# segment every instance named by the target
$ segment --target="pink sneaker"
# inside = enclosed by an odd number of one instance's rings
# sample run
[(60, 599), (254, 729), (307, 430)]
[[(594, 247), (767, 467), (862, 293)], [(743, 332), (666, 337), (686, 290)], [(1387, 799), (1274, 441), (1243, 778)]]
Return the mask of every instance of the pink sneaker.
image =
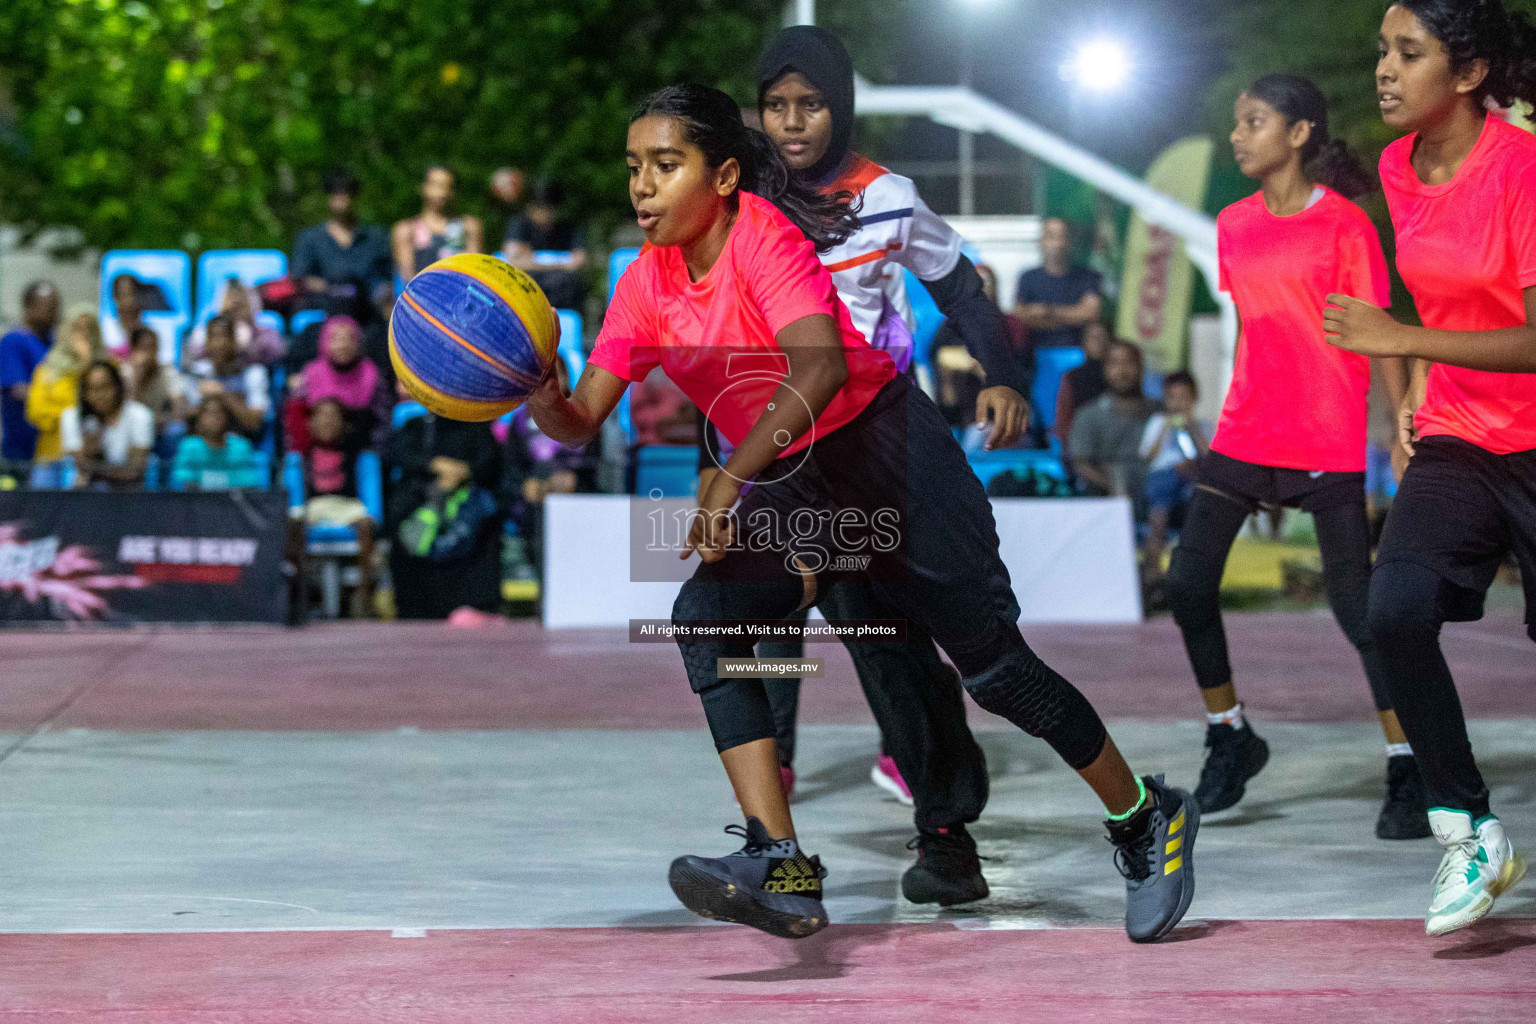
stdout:
[(871, 770), (870, 777), (873, 783), (894, 797), (904, 805), (911, 806), (914, 802), (909, 788), (900, 773), (893, 759), (888, 755), (881, 751)]

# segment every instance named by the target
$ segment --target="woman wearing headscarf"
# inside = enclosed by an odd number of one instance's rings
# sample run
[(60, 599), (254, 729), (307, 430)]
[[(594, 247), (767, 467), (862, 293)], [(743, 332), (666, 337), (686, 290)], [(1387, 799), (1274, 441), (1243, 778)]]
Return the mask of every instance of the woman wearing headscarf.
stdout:
[(361, 327), (353, 317), (335, 314), (322, 324), (319, 341), (319, 357), (308, 363), (294, 380), (285, 412), (285, 426), (289, 450), (304, 451), (308, 444), (308, 415), (313, 406), (326, 399), (334, 399), (346, 409), (350, 429), (371, 440), (369, 447), (379, 450), (387, 439), (393, 401), (387, 384), (378, 368), (364, 353)]

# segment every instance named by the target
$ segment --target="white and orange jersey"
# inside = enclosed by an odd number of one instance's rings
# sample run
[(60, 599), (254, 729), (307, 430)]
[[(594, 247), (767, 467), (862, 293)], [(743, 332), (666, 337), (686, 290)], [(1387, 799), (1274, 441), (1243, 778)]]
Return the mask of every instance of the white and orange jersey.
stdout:
[(913, 317), (900, 268), (907, 268), (922, 281), (939, 280), (954, 270), (961, 254), (962, 240), (959, 234), (924, 204), (911, 180), (890, 171), (855, 153), (845, 171), (825, 188), (829, 192), (846, 191), (863, 199), (857, 215), (861, 226), (840, 245), (820, 256), (857, 328), (874, 347), (890, 352), (899, 371), (905, 372), (911, 358)]

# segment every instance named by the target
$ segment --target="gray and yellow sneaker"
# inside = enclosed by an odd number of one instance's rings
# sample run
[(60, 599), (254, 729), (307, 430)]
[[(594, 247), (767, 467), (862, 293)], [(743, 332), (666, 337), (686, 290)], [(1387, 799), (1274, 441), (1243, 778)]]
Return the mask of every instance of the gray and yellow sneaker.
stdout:
[(1491, 814), (1475, 822), (1469, 812), (1436, 806), (1427, 812), (1434, 835), (1445, 851), (1435, 879), (1432, 900), (1426, 916), (1426, 934), (1436, 936), (1466, 927), (1483, 917), (1492, 909), (1495, 899), (1520, 881), (1526, 870), (1525, 860), (1512, 846), (1499, 819)]
[(1146, 803), (1136, 814), (1122, 822), (1106, 822), (1110, 841), (1116, 846), (1115, 863), (1126, 883), (1127, 897), (1125, 925), (1128, 936), (1135, 942), (1155, 942), (1170, 933), (1187, 912), (1195, 891), (1193, 848), (1200, 821), (1200, 808), (1189, 792), (1165, 785), (1162, 776), (1142, 778), (1147, 794)]
[(693, 912), (710, 919), (744, 924), (783, 938), (804, 938), (824, 928), (829, 923), (822, 902), (822, 879), (827, 875), (818, 858), (805, 856), (794, 839), (773, 840), (759, 820), (749, 816), (745, 826), (727, 825), (725, 832), (741, 836), (746, 842), (740, 851), (720, 859), (685, 855), (674, 860), (669, 871), (669, 884), (680, 901)]

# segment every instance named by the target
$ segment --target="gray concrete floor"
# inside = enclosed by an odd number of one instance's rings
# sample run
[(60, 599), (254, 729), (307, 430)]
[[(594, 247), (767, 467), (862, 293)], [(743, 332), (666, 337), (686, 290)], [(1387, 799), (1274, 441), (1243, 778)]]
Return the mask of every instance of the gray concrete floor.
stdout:
[[(664, 881), (667, 862), (678, 853), (724, 854), (737, 844), (719, 828), (739, 819), (708, 738), (701, 732), (594, 731), (319, 733), (204, 732), (124, 733), (75, 730), (37, 735), (0, 764), (1, 932), (500, 927), (698, 924), (676, 905)], [(876, 733), (863, 725), (803, 727), (796, 820), (808, 848), (828, 864), (829, 915), (838, 922), (951, 920), (965, 928), (1021, 928), (1118, 922), (1123, 892), (1091, 793), (1040, 743), (1010, 731), (981, 733), (994, 779), (991, 804), (976, 830), (994, 896), (980, 904), (944, 912), (903, 903), (898, 877), (909, 862), (910, 813), (868, 784)], [(1263, 729), (1275, 753), (1242, 806), (1204, 822), (1198, 846), (1199, 891), (1189, 918), (1421, 917), (1439, 852), (1433, 840), (1385, 844), (1371, 834), (1382, 791), (1383, 752), (1375, 725), (1271, 725)], [(1473, 738), (1500, 813), (1523, 849), (1536, 852), (1536, 736), (1530, 721), (1475, 722)], [(1111, 728), (1133, 765), (1189, 786), (1198, 773), (1200, 730), (1193, 722), (1166, 726), (1122, 721)], [(1536, 883), (1500, 902), (1504, 915), (1536, 915)]]

